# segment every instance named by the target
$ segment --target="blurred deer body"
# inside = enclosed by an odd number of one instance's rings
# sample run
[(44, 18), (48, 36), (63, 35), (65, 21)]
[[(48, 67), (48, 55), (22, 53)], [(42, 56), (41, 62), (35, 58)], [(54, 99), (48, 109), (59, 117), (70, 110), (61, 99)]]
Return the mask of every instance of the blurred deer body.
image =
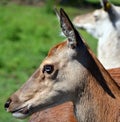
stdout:
[(111, 4), (107, 1), (103, 0), (103, 4), (104, 10), (102, 9), (96, 10), (92, 13), (87, 14), (85, 15), (77, 16), (73, 21), (76, 27), (83, 29), (85, 29), (85, 30), (96, 38), (98, 39), (98, 46), (97, 50), (98, 54), (98, 58), (104, 66), (104, 67), (108, 69), (111, 68), (120, 67), (120, 7), (115, 6)]
[[(73, 103), (73, 111), (76, 118), (78, 122), (120, 122), (120, 91), (119, 87), (97, 59), (87, 45), (83, 41), (77, 30), (74, 27), (64, 10), (60, 8), (60, 13), (58, 13), (60, 20), (61, 27), (63, 32), (67, 38), (67, 40), (55, 46), (49, 51), (48, 56), (44, 60), (40, 66), (36, 71), (20, 89), (10, 96), (10, 97), (5, 104), (5, 107), (9, 113), (10, 111), (14, 117), (19, 118), (25, 118), (30, 115), (38, 111), (44, 110), (48, 108), (54, 107), (63, 103), (70, 101)], [(72, 120), (67, 120), (73, 122)]]

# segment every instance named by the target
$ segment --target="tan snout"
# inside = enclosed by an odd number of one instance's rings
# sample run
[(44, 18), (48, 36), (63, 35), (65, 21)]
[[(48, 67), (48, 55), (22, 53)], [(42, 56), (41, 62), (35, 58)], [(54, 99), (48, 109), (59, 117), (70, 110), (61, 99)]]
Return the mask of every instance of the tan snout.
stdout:
[(30, 112), (29, 110), (30, 106), (24, 104), (25, 101), (21, 101), (16, 94), (13, 94), (6, 102), (4, 106), (7, 111), (8, 112), (12, 113), (13, 116), (20, 119), (27, 118), (25, 117), (29, 116)]
[(6, 102), (4, 106), (5, 108), (8, 112), (12, 112), (16, 110), (16, 108), (20, 108), (19, 107), (21, 103), (21, 102), (17, 96), (16, 94), (13, 94)]

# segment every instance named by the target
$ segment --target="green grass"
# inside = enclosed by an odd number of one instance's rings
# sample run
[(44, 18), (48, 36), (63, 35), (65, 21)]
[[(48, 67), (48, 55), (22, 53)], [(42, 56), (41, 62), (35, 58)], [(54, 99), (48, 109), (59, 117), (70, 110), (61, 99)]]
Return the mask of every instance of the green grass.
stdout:
[[(111, 3), (118, 4), (120, 5), (120, 0), (109, 0)], [(99, 4), (99, 0), (85, 0), (92, 3), (97, 3), (98, 2)]]
[[(47, 13), (45, 7), (36, 7), (12, 5), (7, 5), (9, 6), (0, 6), (0, 122), (25, 122), (28, 120), (17, 120), (4, 110), (4, 104), (8, 97), (20, 87), (30, 76), (40, 64), (44, 57), (46, 56), (49, 49), (51, 47), (57, 43), (62, 41), (65, 38), (59, 36), (60, 30), (59, 24), (56, 16), (52, 13)], [(85, 38), (90, 45), (92, 49), (96, 52), (96, 41), (89, 35), (88, 35), (83, 31), (81, 31), (82, 36)], [(79, 13), (79, 9), (69, 8), (64, 8), (69, 14), (71, 18), (78, 13)]]

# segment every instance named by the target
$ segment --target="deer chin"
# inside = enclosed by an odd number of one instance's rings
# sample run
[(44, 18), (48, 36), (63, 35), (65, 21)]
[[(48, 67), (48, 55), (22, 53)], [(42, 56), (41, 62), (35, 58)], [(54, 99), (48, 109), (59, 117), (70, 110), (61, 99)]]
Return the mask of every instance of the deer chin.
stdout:
[(29, 116), (29, 107), (27, 106), (20, 108), (13, 111), (12, 110), (12, 114), (15, 118), (22, 119), (23, 119)]
[(18, 112), (14, 112), (16, 113), (12, 113), (13, 117), (20, 119), (23, 119), (29, 116), (30, 115), (20, 113)]

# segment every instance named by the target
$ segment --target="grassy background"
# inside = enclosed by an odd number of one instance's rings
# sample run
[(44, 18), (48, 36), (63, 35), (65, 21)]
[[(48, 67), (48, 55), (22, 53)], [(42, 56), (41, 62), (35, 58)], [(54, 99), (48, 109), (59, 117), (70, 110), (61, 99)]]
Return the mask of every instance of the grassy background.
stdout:
[[(108, 0), (111, 2), (115, 4), (119, 4), (120, 6), (120, 0)], [(94, 3), (99, 2), (99, 0), (86, 0), (86, 1)]]
[[(51, 47), (59, 42), (60, 42), (65, 39), (64, 38), (59, 36), (60, 30), (59, 24), (57, 20), (57, 18), (54, 13), (49, 13), (45, 7), (22, 6), (20, 6), (13, 4), (9, 4), (11, 5), (4, 6), (0, 6), (0, 122), (25, 122), (28, 120), (18, 120), (12, 117), (11, 114), (7, 113), (4, 109), (4, 104), (7, 98), (23, 84), (30, 76), (40, 64), (44, 57), (46, 56), (49, 49)], [(85, 32), (81, 31), (82, 36), (87, 40), (87, 42), (96, 54), (96, 47), (97, 41)], [(69, 15), (71, 19), (76, 15), (79, 13), (83, 13), (87, 12), (91, 10), (80, 10), (75, 8), (69, 7), (63, 7)]]

